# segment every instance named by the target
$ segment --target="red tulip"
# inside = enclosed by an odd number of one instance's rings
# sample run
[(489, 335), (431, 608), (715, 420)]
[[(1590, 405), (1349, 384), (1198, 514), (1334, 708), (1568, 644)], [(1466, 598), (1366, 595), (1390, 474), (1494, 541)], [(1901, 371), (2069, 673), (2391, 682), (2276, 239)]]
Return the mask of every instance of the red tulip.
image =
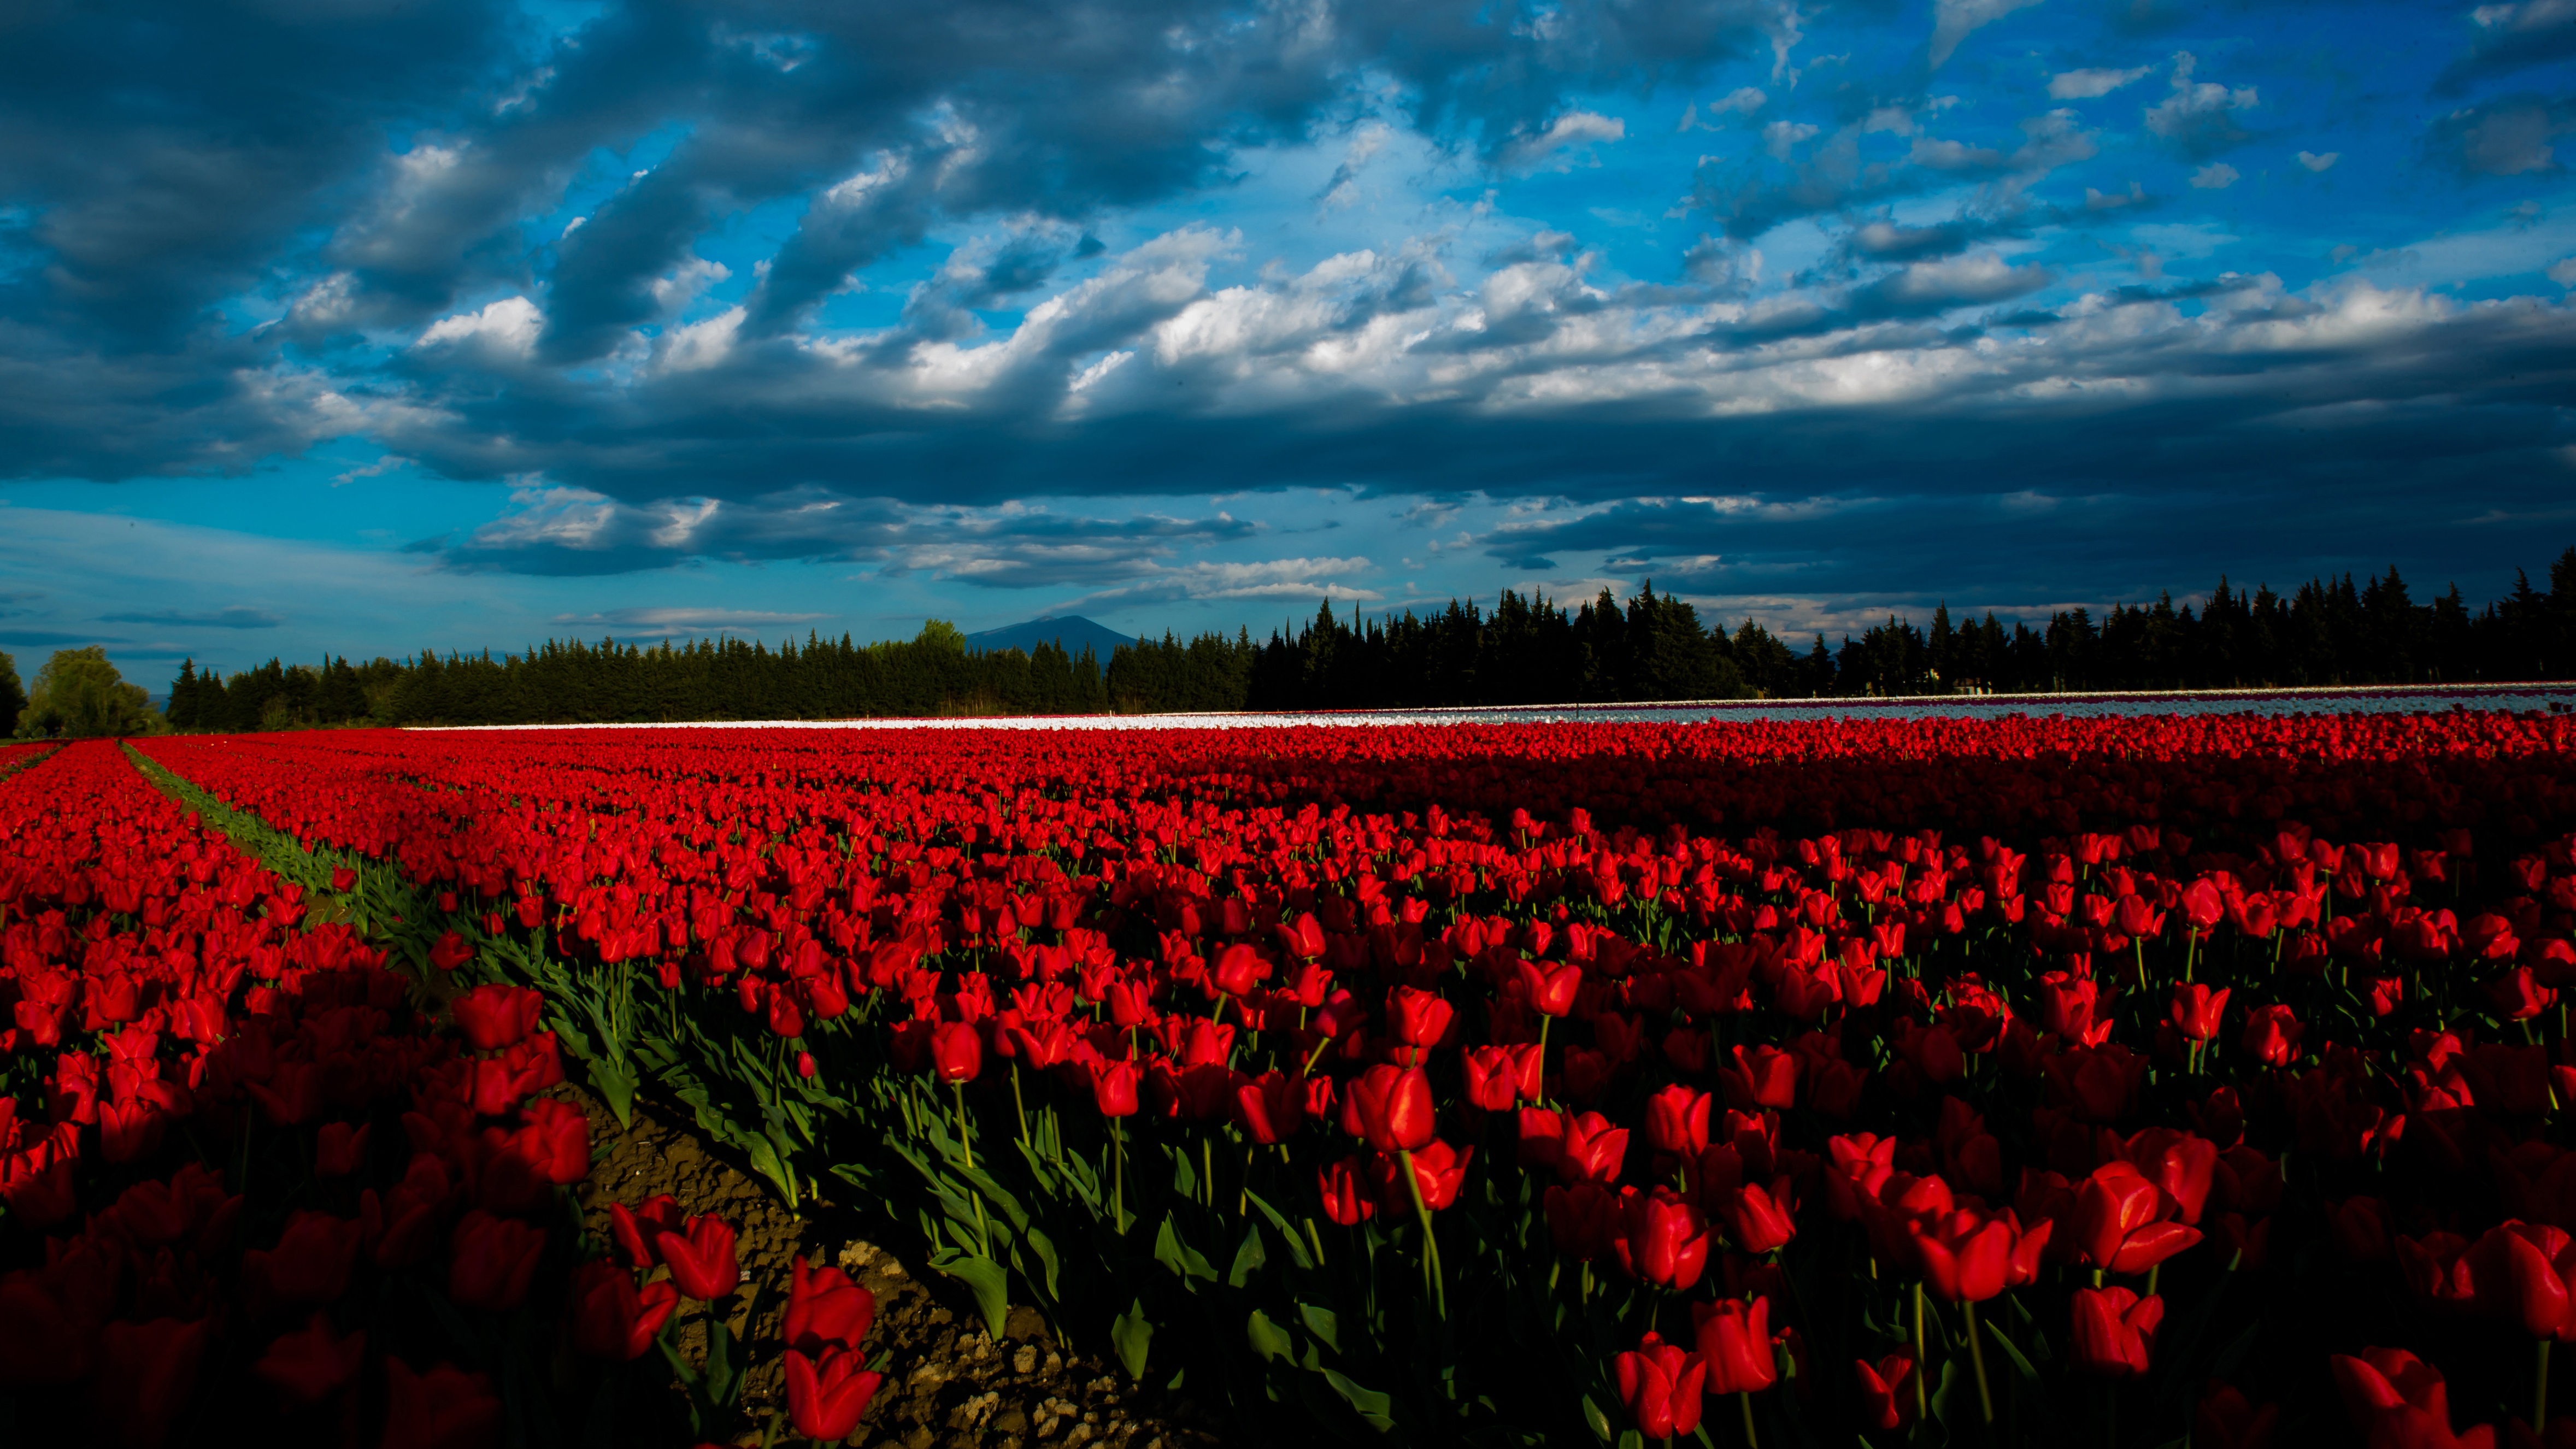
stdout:
[(788, 1346), (817, 1357), (833, 1346), (856, 1349), (872, 1325), (876, 1305), (873, 1293), (834, 1266), (810, 1270), (801, 1254), (793, 1262), (793, 1277), (782, 1332)]
[(1093, 1089), (1096, 1108), (1103, 1117), (1115, 1118), (1135, 1115), (1139, 1111), (1138, 1090), (1142, 1069), (1132, 1060), (1093, 1059), (1082, 1064)]
[(1434, 994), (1400, 986), (1388, 995), (1387, 1006), (1388, 1023), (1397, 1041), (1414, 1046), (1429, 1048), (1441, 1045), (1453, 1024), (1455, 1009), (1448, 1001)]
[(2290, 1006), (2275, 1004), (2256, 1008), (2249, 1013), (2242, 1041), (2243, 1050), (2268, 1066), (2287, 1066), (2297, 1059), (2296, 1046), (2304, 1030)]
[(712, 1302), (734, 1292), (740, 1277), (735, 1251), (736, 1229), (714, 1214), (689, 1218), (686, 1235), (665, 1231), (656, 1238), (656, 1248), (663, 1262), (670, 1268), (673, 1282), (687, 1298)]
[(2206, 1041), (2215, 1037), (2220, 1029), (2229, 990), (2224, 987), (2213, 992), (2205, 983), (2175, 983), (2170, 1015), (2175, 1027), (2186, 1037), (2196, 1041)]
[(1371, 1148), (1388, 1153), (1422, 1147), (1433, 1138), (1435, 1115), (1428, 1079), (1420, 1069), (1381, 1063), (1350, 1082), (1342, 1113), (1344, 1130), (1363, 1139)]
[(1864, 1360), (1855, 1360), (1860, 1398), (1860, 1418), (1868, 1427), (1881, 1432), (1903, 1430), (1912, 1424), (1919, 1413), (1913, 1378), (1918, 1366), (1910, 1351), (1902, 1351), (1884, 1357), (1875, 1367)]
[(2481, 1236), (2463, 1255), (2462, 1263), (2474, 1288), (2476, 1307), (2485, 1314), (2502, 1319), (2535, 1336), (2565, 1341), (2576, 1340), (2576, 1294), (2570, 1293), (2570, 1277), (2576, 1277), (2576, 1242), (2556, 1227), (2509, 1220)]
[(2107, 1377), (2142, 1377), (2148, 1372), (2154, 1335), (2165, 1308), (2160, 1296), (2138, 1297), (2129, 1288), (2079, 1288), (2072, 1297), (2071, 1356), (2075, 1368)]
[(333, 1302), (346, 1293), (361, 1235), (361, 1224), (326, 1212), (301, 1210), (291, 1214), (276, 1249), (245, 1254), (245, 1269), (264, 1275), (269, 1290), (289, 1302), (315, 1305)]
[(523, 1302), (546, 1244), (546, 1233), (524, 1222), (477, 1209), (460, 1218), (452, 1236), (448, 1295), (459, 1305), (494, 1312), (506, 1312)]
[(1757, 1107), (1786, 1110), (1794, 1106), (1797, 1080), (1797, 1059), (1793, 1054), (1770, 1046), (1734, 1047), (1735, 1067), (1721, 1073), (1731, 1105), (1747, 1110)]
[(677, 1307), (680, 1297), (670, 1282), (657, 1280), (638, 1291), (631, 1274), (605, 1259), (585, 1263), (576, 1273), (573, 1284), (573, 1338), (575, 1350), (587, 1356), (613, 1361), (633, 1360), (648, 1350)]
[(166, 1440), (172, 1423), (193, 1392), (199, 1366), (213, 1323), (160, 1318), (140, 1324), (120, 1321), (107, 1323), (100, 1336), (100, 1367), (96, 1388), (98, 1408), (120, 1441), (130, 1449), (152, 1449)]
[(1319, 1193), (1327, 1217), (1336, 1224), (1347, 1227), (1373, 1216), (1377, 1208), (1376, 1198), (1359, 1166), (1362, 1159), (1355, 1156), (1340, 1160), (1318, 1174)]
[(354, 1128), (348, 1123), (335, 1121), (323, 1124), (317, 1136), (314, 1173), (317, 1178), (346, 1177), (357, 1171), (362, 1164), (371, 1127), (363, 1125)]
[(445, 1364), (436, 1365), (429, 1373), (416, 1375), (402, 1359), (389, 1357), (384, 1361), (389, 1404), (382, 1449), (479, 1449), (495, 1440), (503, 1406), (493, 1394), (487, 1374), (467, 1373)]
[(276, 1387), (284, 1398), (296, 1405), (313, 1405), (332, 1397), (355, 1381), (363, 1365), (366, 1336), (364, 1330), (342, 1337), (334, 1333), (328, 1315), (316, 1311), (306, 1328), (277, 1337), (253, 1367), (254, 1374)]
[(1948, 1301), (1982, 1302), (2034, 1276), (2053, 1224), (2044, 1222), (2024, 1234), (2008, 1210), (1990, 1217), (1966, 1208), (1909, 1218), (1905, 1224), (1927, 1287)]
[(2493, 1449), (2493, 1429), (2484, 1427), (2456, 1436), (2451, 1427), (2446, 1385), (2440, 1372), (2403, 1349), (2370, 1347), (2359, 1356), (2331, 1355), (2329, 1365), (2353, 1423), (2377, 1449)]
[(1649, 1144), (1655, 1151), (1693, 1160), (1709, 1146), (1711, 1096), (1677, 1083), (1666, 1087), (1649, 1097), (1646, 1104), (1646, 1135)]
[(1706, 1368), (1705, 1388), (1712, 1393), (1758, 1392), (1769, 1388), (1778, 1376), (1773, 1337), (1768, 1327), (1768, 1299), (1757, 1295), (1750, 1303), (1730, 1298), (1714, 1303), (1696, 1302), (1691, 1305), (1699, 1356)]
[(2079, 1189), (2072, 1226), (2081, 1258), (2093, 1267), (2125, 1274), (2141, 1273), (2200, 1241), (2198, 1230), (2165, 1219), (2174, 1205), (2171, 1198), (2127, 1161), (2115, 1161), (2097, 1169)]
[(1546, 1016), (1561, 1017), (1571, 1014), (1582, 980), (1581, 964), (1571, 962), (1555, 964), (1525, 960), (1516, 964), (1518, 977), (1524, 987), (1530, 1008)]
[(1643, 1194), (1632, 1193), (1625, 1198), (1619, 1236), (1614, 1241), (1614, 1250), (1622, 1268), (1637, 1280), (1673, 1290), (1686, 1290), (1698, 1282), (1708, 1257), (1708, 1237), (1699, 1212), (1680, 1193), (1660, 1185)]
[(1511, 1046), (1490, 1046), (1471, 1048), (1462, 1054), (1468, 1101), (1486, 1111), (1509, 1111), (1519, 1102), (1538, 1098), (1540, 1052), (1536, 1043)]
[(450, 1015), (470, 1045), (480, 1051), (498, 1051), (517, 1044), (537, 1029), (545, 997), (536, 990), (495, 983), (479, 986), (456, 997), (450, 1004)]
[(1786, 1245), (1796, 1235), (1795, 1202), (1791, 1195), (1793, 1179), (1785, 1176), (1777, 1178), (1769, 1188), (1749, 1183), (1720, 1195), (1714, 1209), (1727, 1225), (1729, 1236), (1738, 1250), (1755, 1254), (1769, 1253)]
[(789, 1420), (798, 1433), (818, 1442), (837, 1443), (855, 1432), (883, 1378), (879, 1373), (865, 1370), (863, 1357), (852, 1349), (826, 1349), (818, 1359), (809, 1359), (805, 1353), (791, 1348), (784, 1357)]
[(2254, 1405), (2235, 1387), (2213, 1381), (2196, 1408), (2196, 1439), (2215, 1449), (2269, 1449), (2281, 1412), (2276, 1404)]
[(1254, 1143), (1265, 1145), (1280, 1143), (1293, 1136), (1302, 1125), (1305, 1113), (1304, 1085), (1275, 1068), (1236, 1087), (1234, 1094), (1234, 1121)]
[(1541, 1200), (1557, 1253), (1589, 1262), (1613, 1255), (1616, 1243), (1627, 1230), (1621, 1197), (1597, 1184), (1582, 1183), (1570, 1187), (1548, 1185)]
[(1690, 1435), (1700, 1420), (1704, 1364), (1650, 1331), (1643, 1336), (1635, 1350), (1618, 1354), (1614, 1366), (1621, 1395), (1640, 1433), (1652, 1440)]
[(661, 1261), (654, 1245), (660, 1234), (680, 1230), (682, 1215), (675, 1198), (664, 1193), (647, 1200), (631, 1212), (624, 1203), (612, 1202), (609, 1207), (612, 1234), (623, 1251), (630, 1267), (638, 1271), (649, 1270)]
[(982, 1036), (974, 1024), (962, 1022), (942, 1022), (933, 1028), (930, 1035), (930, 1055), (935, 1074), (944, 1082), (971, 1082), (980, 1072), (983, 1058)]

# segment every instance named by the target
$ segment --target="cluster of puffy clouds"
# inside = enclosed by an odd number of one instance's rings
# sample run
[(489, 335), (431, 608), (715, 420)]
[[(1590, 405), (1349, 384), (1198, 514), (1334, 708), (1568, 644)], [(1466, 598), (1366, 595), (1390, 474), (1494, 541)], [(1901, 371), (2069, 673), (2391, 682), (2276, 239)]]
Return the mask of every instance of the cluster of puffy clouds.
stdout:
[[(202, 475), (256, 507), (261, 466), (309, 458), (355, 488), (433, 477), (509, 483), (484, 515), (408, 545), (415, 569), (603, 580), (695, 563), (831, 560), (1056, 609), (1394, 599), (1409, 568), (1443, 595), (1534, 581), (1562, 591), (1640, 577), (1801, 622), (1933, 595), (2032, 605), (2207, 583), (2218, 567), (2491, 566), (2500, 526), (2567, 522), (2576, 329), (2560, 138), (2576, 126), (2572, 0), (2446, 8), (2318, 2), (2255, 25), (2241, 7), (2145, 0), (2108, 19), (2033, 0), (1885, 1), (1837, 17), (1787, 0), (1446, 0), (1396, 7), (1337, 0), (978, 0), (937, 7), (625, 0), (562, 29), (500, 0), (362, 7), (124, 3), (47, 11), (0, 53), (0, 467), (19, 479)], [(2303, 94), (2291, 50), (2343, 28), (2347, 79)], [(1309, 501), (1318, 494), (1386, 502), (1364, 544)], [(2394, 38), (2420, 39), (2420, 70), (2386, 69)], [(555, 619), (633, 624), (643, 613), (604, 605)]]

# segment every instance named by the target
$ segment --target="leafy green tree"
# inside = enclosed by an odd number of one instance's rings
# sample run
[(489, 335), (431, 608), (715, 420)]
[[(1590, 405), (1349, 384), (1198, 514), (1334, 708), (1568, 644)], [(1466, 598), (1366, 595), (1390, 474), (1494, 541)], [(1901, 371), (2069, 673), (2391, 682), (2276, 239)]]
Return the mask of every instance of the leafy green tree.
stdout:
[(167, 725), (150, 707), (144, 688), (124, 682), (101, 646), (56, 651), (35, 679), (29, 702), (19, 716), (18, 733), (26, 737), (90, 738), (147, 734)]
[(0, 651), (0, 721), (15, 722), (27, 705), (27, 697), (15, 669), (13, 656)]

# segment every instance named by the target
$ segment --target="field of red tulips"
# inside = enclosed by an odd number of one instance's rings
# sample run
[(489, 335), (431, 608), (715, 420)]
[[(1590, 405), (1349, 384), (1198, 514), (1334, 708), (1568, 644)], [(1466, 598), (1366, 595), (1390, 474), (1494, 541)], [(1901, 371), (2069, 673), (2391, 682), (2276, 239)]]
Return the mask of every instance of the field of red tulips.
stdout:
[(1198, 731), (326, 733), (73, 746), (0, 783), (0, 1000), (10, 1003), (0, 1380), (21, 1425), (106, 1421), (139, 1444), (196, 1414), (264, 1412), (298, 1435), (396, 1443), (577, 1442), (644, 1376), (717, 1413), (752, 1355), (785, 1356), (786, 1436), (867, 1441), (865, 1290), (801, 1270), (783, 1342), (713, 1340), (702, 1364), (668, 1347), (672, 1303), (732, 1294), (728, 1229), (647, 1203), (589, 1242), (560, 1194), (588, 1165), (580, 1118), (542, 1092), (569, 1072), (622, 1115), (640, 1095), (690, 1117), (794, 1206), (823, 1196), (892, 1219), (999, 1331), (1014, 1302), (1127, 1368), (1295, 1436), (1409, 1443), (2134, 1444), (2576, 1442), (2576, 1383), (2553, 1397), (2550, 1345), (2576, 1330), (2576, 1161), (2562, 1108), (2576, 1088), (2563, 991), (2576, 986), (2576, 724), (2556, 715), (2424, 715), (1423, 727)]

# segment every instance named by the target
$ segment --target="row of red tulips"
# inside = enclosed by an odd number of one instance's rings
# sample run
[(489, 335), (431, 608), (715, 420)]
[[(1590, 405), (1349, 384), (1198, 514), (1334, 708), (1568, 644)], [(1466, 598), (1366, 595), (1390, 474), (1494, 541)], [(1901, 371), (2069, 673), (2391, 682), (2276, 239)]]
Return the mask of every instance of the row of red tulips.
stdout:
[(308, 842), (435, 898), (446, 925), (426, 964), (545, 988), (541, 1010), (597, 1081), (669, 1093), (754, 1157), (788, 1195), (828, 1171), (914, 1221), (936, 1263), (997, 1307), (1014, 1293), (1114, 1345), (1135, 1372), (1204, 1374), (1245, 1403), (1292, 1402), (1328, 1426), (1409, 1436), (1704, 1433), (1702, 1397), (1731, 1394), (1746, 1437), (2150, 1435), (2246, 1445), (2347, 1418), (2383, 1442), (2448, 1414), (2427, 1356), (2482, 1418), (2516, 1404), (2548, 1428), (2546, 1357), (2501, 1351), (2544, 1319), (2576, 1208), (2559, 1110), (2576, 1077), (2558, 993), (2576, 982), (2576, 794), (2563, 719), (2461, 714), (2427, 717), (1258, 732), (1239, 736), (694, 734), (372, 735), (154, 742), (177, 772)]
[[(451, 1028), (343, 915), (344, 897), (283, 879), (150, 786), (112, 743), (73, 744), (0, 784), (0, 792), (0, 1242), (0, 1412), (30, 1442), (204, 1443), (241, 1437), (410, 1447), (589, 1440), (621, 1432), (621, 1391), (680, 1373), (707, 1414), (739, 1385), (673, 1355), (666, 1330), (680, 1297), (719, 1302), (735, 1291), (731, 1229), (712, 1217), (681, 1223), (667, 1198), (619, 1218), (622, 1256), (585, 1237), (565, 1189), (590, 1169), (589, 1128), (581, 1112), (541, 1092), (563, 1078), (557, 1046), (511, 989), (492, 985), (456, 998)], [(877, 1378), (857, 1359), (870, 1311), (864, 1288), (800, 1267), (787, 1312), (791, 1401), (798, 1430), (833, 1441), (850, 1433)]]

